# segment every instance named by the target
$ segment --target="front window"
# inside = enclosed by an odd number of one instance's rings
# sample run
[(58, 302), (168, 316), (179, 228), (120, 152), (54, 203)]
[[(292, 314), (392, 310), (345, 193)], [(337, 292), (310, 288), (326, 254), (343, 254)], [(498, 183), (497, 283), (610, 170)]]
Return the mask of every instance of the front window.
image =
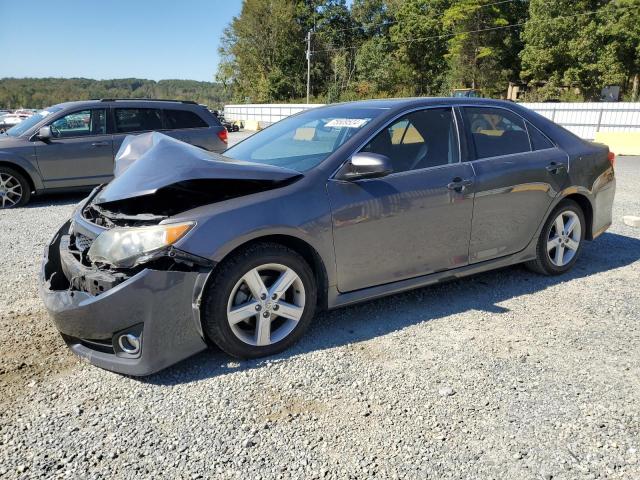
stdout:
[(376, 135), (362, 150), (368, 152), (385, 155), (390, 159), (394, 173), (440, 166), (459, 162), (459, 154), (456, 125), (451, 108), (431, 108), (411, 113), (400, 118)]
[(54, 121), (50, 125), (51, 133), (54, 138), (66, 138), (106, 134), (106, 109), (88, 109), (71, 113)]
[(384, 109), (362, 108), (347, 108), (340, 106), (307, 110), (301, 114), (284, 119), (263, 131), (259, 132), (226, 151), (224, 155), (233, 159), (285, 167), (300, 171), (304, 171), (314, 168), (376, 117), (385, 111)]
[(48, 107), (48, 108), (41, 110), (36, 113), (13, 127), (5, 132), (9, 136), (15, 137), (19, 136), (23, 134), (46, 118), (48, 116), (61, 110), (61, 107)]

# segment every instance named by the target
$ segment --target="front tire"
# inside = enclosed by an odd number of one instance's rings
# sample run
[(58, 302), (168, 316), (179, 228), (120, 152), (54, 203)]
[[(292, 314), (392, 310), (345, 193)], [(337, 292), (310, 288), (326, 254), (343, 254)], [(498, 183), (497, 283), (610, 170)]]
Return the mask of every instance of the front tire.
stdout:
[(576, 262), (583, 245), (585, 234), (585, 225), (584, 213), (578, 204), (571, 200), (563, 200), (553, 211), (545, 223), (538, 240), (536, 252), (536, 259), (526, 263), (527, 267), (534, 272), (546, 275), (560, 275), (570, 270)]
[(219, 265), (206, 289), (202, 305), (203, 329), (210, 340), (226, 353), (239, 358), (254, 358), (276, 354), (286, 349), (295, 343), (309, 326), (315, 312), (317, 289), (313, 272), (302, 256), (287, 247), (273, 243), (263, 243), (253, 245), (225, 260)]
[(9, 167), (0, 167), (0, 209), (4, 209), (20, 207), (27, 204), (30, 198), (31, 192), (31, 188), (29, 183), (25, 177), (19, 172)]

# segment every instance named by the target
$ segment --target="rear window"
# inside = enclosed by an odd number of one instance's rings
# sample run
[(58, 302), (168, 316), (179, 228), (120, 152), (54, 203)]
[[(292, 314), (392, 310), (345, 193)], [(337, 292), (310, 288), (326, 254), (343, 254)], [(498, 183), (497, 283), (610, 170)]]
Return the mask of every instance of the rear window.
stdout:
[(523, 119), (517, 115), (505, 109), (480, 107), (465, 107), (464, 112), (466, 128), (471, 131), (471, 137), (476, 151), (476, 155), (478, 159), (512, 154), (531, 151), (531, 147)]
[(527, 128), (531, 142), (533, 150), (541, 150), (545, 149), (554, 148), (554, 144), (543, 134), (535, 127), (528, 122), (527, 123)]
[(167, 124), (167, 128), (174, 129), (203, 128), (208, 127), (208, 124), (198, 115), (192, 111), (182, 110), (165, 110), (165, 116)]
[(115, 131), (119, 133), (123, 133), (139, 131), (159, 130), (163, 128), (162, 123), (162, 112), (158, 109), (132, 108), (115, 108)]

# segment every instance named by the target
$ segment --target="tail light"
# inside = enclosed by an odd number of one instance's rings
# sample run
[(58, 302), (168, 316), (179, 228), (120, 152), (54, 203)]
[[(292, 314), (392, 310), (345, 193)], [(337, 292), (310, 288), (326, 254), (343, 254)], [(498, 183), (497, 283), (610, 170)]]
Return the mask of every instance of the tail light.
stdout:
[(612, 167), (616, 166), (615, 165), (615, 153), (610, 151), (608, 153), (608, 159)]
[(225, 143), (227, 143), (228, 139), (228, 136), (226, 128), (221, 129), (223, 130), (217, 132), (219, 139)]

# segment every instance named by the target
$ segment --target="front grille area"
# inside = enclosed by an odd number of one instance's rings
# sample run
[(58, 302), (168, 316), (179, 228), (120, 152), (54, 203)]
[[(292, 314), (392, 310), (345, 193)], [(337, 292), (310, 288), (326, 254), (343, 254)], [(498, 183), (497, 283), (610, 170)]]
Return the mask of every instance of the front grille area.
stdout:
[(86, 250), (91, 246), (92, 240), (88, 237), (84, 235), (77, 233), (74, 235), (75, 241), (75, 245), (78, 250), (82, 252)]

